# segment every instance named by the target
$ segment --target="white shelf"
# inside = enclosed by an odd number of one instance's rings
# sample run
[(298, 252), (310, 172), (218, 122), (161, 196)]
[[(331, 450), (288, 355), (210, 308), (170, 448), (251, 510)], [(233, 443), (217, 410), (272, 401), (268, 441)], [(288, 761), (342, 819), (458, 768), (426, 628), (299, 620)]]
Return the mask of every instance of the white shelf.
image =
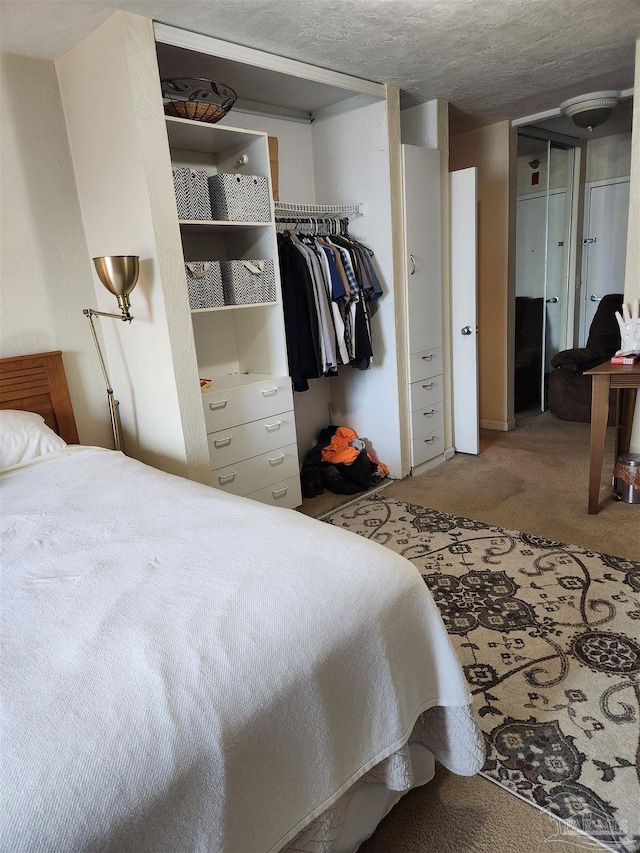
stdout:
[(180, 227), (190, 234), (212, 234), (229, 232), (229, 230), (242, 231), (268, 227), (272, 226), (272, 222), (244, 221), (224, 221), (202, 220), (179, 220)]
[[(235, 388), (247, 387), (247, 386), (284, 379), (289, 381), (289, 377), (280, 375), (249, 373), (234, 373), (223, 376), (212, 376), (212, 386), (201, 389), (203, 395), (215, 392), (223, 391)], [(202, 368), (205, 372), (207, 368)]]
[(198, 314), (214, 312), (227, 311), (233, 309), (256, 308), (254, 307), (270, 306), (277, 305), (278, 301), (267, 301), (269, 302), (247, 303), (232, 305), (217, 306), (197, 309), (191, 309), (191, 314)]
[(262, 132), (246, 130), (174, 117), (166, 116), (166, 121), (169, 144), (172, 149), (180, 149), (211, 154), (217, 154), (234, 147), (251, 144), (258, 139), (265, 138), (266, 134)]

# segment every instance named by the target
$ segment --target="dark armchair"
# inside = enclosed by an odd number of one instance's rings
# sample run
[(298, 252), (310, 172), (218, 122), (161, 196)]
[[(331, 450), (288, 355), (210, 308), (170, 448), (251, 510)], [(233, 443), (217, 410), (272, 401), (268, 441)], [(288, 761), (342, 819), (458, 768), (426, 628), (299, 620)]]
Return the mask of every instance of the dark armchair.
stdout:
[[(589, 422), (591, 415), (591, 403), (592, 381), (590, 376), (584, 376), (584, 371), (596, 366), (608, 360), (620, 348), (620, 331), (615, 315), (615, 311), (621, 311), (623, 300), (623, 294), (610, 294), (603, 297), (592, 320), (586, 347), (562, 351), (553, 357), (551, 362), (553, 369), (549, 376), (548, 393), (549, 410), (558, 418), (571, 421)], [(610, 396), (609, 424), (614, 423), (615, 413), (614, 391)]]

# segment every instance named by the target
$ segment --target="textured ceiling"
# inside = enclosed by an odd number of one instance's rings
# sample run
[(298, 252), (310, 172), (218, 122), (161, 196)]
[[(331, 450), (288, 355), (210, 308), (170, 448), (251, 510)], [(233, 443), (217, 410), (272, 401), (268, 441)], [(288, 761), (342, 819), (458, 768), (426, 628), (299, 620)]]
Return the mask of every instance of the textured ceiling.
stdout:
[(450, 101), (452, 122), (457, 130), (531, 114), (556, 107), (562, 100), (596, 90), (629, 88), (633, 85), (634, 43), (640, 31), (640, 7), (637, 0), (0, 0), (2, 13), (0, 42), (3, 51), (54, 59), (63, 53), (120, 7), (176, 26), (378, 82), (398, 85), (403, 91), (403, 104), (410, 105), (438, 97)]

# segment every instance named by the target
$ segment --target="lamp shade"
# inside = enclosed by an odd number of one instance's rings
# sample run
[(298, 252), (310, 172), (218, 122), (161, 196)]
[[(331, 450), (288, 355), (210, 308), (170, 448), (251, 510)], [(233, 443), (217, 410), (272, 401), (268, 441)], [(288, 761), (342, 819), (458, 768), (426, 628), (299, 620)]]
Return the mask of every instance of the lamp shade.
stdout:
[(139, 256), (105, 256), (93, 258), (97, 274), (105, 288), (117, 297), (119, 305), (124, 314), (128, 314), (130, 306), (129, 296), (138, 281), (139, 271)]

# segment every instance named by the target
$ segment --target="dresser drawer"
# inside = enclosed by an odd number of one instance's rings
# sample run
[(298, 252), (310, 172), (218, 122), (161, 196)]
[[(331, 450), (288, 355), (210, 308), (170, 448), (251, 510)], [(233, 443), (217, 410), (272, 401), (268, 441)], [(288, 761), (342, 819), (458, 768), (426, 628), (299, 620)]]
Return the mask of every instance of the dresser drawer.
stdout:
[(294, 412), (290, 411), (259, 420), (217, 431), (208, 435), (208, 443), (211, 466), (214, 470), (267, 452), (296, 442)]
[(412, 464), (414, 467), (428, 461), (444, 452), (444, 440), (443, 429), (438, 429), (432, 433), (412, 440)]
[(290, 377), (270, 377), (264, 382), (216, 391), (208, 391), (202, 395), (207, 433), (214, 432), (251, 421), (260, 420), (282, 412), (290, 411), (294, 408)]
[(409, 387), (410, 401), (410, 411), (413, 411), (424, 408), (435, 403), (441, 403), (443, 399), (443, 378), (441, 374), (427, 379), (412, 383)]
[(427, 435), (432, 435), (434, 431), (443, 429), (443, 407), (442, 403), (436, 403), (411, 413), (411, 437), (414, 439)]
[(300, 478), (296, 475), (257, 491), (248, 494), (247, 497), (260, 502), (292, 509), (294, 509), (302, 504), (302, 498), (300, 482)]
[(299, 464), (296, 444), (292, 444), (231, 465), (213, 470), (212, 477), (212, 485), (216, 487), (237, 495), (248, 495), (253, 492), (263, 489), (270, 485), (299, 475)]
[(442, 374), (443, 370), (442, 363), (442, 348), (435, 348), (409, 355), (409, 382), (411, 383), (437, 375)]

